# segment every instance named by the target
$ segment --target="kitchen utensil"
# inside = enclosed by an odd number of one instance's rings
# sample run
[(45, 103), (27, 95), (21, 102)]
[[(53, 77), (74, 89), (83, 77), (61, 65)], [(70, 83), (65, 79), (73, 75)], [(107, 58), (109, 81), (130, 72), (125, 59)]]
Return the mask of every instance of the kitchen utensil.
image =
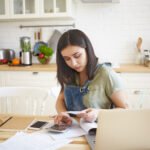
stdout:
[(141, 37), (139, 37), (136, 44), (137, 49), (136, 52), (136, 59), (135, 63), (138, 64), (143, 64), (144, 61), (141, 47), (142, 43), (142, 41), (143, 41)]
[(139, 52), (141, 52), (142, 39), (143, 38), (139, 37), (136, 45)]
[(52, 35), (48, 41), (48, 46), (52, 48), (54, 52), (56, 51), (57, 47), (57, 45), (58, 41), (62, 34), (60, 31), (56, 30), (55, 29)]
[(8, 59), (6, 60), (11, 61), (14, 57), (15, 59), (15, 51), (12, 49), (0, 49), (0, 60), (4, 59)]

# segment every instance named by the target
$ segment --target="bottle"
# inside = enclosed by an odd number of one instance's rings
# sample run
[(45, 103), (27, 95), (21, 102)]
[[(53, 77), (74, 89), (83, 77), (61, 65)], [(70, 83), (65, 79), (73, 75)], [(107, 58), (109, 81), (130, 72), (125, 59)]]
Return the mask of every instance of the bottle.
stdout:
[(148, 55), (148, 51), (150, 50), (145, 49), (144, 52), (144, 65), (146, 65), (147, 59), (149, 56)]

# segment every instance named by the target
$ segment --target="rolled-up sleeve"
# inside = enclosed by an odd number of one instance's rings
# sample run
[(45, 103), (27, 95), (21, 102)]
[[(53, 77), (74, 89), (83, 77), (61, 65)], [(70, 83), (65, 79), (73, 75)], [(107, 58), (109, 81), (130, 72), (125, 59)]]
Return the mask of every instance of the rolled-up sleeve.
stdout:
[(110, 97), (111, 97), (112, 94), (117, 91), (124, 90), (125, 88), (123, 81), (119, 74), (115, 72), (112, 68), (108, 67), (110, 68), (107, 68), (105, 74), (106, 72), (106, 81), (105, 79), (106, 83), (106, 86), (105, 91), (107, 96)]

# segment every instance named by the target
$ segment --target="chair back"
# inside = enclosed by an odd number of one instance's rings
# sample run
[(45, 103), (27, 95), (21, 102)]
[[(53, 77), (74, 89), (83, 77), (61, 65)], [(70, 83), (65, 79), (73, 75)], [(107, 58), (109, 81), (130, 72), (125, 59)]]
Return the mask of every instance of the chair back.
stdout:
[(35, 87), (0, 87), (0, 113), (6, 113), (17, 114), (34, 115), (42, 115), (44, 114), (44, 110), (46, 102), (49, 96), (49, 91), (46, 89)]

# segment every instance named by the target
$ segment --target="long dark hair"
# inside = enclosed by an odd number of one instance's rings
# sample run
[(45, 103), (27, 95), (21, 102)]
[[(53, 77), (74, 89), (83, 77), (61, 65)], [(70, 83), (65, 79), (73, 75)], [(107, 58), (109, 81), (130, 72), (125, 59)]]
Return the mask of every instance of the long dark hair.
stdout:
[(57, 56), (56, 60), (57, 64), (57, 78), (59, 82), (61, 85), (62, 89), (64, 88), (64, 84), (72, 84), (76, 82), (76, 76), (77, 72), (68, 66), (65, 61), (61, 54), (61, 51), (65, 48), (70, 45), (77, 46), (84, 48), (86, 51), (88, 60), (87, 65), (87, 73), (88, 79), (92, 79), (93, 78), (93, 74), (96, 68), (97, 63), (98, 59), (95, 54), (94, 51), (93, 47), (88, 37), (81, 31), (77, 29), (71, 29), (73, 30), (69, 30), (64, 33), (63, 34), (60, 38), (58, 42), (57, 49)]

